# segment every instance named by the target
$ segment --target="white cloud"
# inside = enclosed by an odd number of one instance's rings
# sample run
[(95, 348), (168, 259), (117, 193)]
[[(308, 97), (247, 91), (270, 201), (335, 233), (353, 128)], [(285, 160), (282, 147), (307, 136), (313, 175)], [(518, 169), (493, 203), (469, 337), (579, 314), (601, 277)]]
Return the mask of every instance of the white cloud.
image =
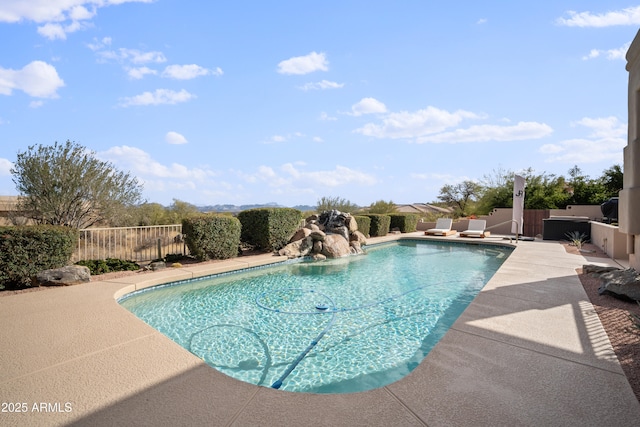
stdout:
[(196, 96), (183, 89), (179, 92), (167, 89), (158, 89), (153, 92), (145, 92), (139, 95), (132, 97), (123, 98), (122, 102), (118, 105), (125, 107), (139, 105), (160, 105), (167, 104), (171, 105), (188, 101), (196, 97)]
[(556, 22), (560, 25), (580, 27), (604, 27), (624, 25), (636, 25), (640, 24), (640, 6), (635, 6), (620, 10), (597, 14), (588, 11), (584, 12), (568, 11), (569, 18), (558, 18)]
[(179, 145), (180, 144), (185, 144), (188, 142), (186, 138), (182, 135), (178, 133), (173, 131), (169, 131), (165, 136), (166, 143)]
[(425, 109), (419, 110), (415, 112), (408, 112), (390, 113), (384, 116), (381, 124), (370, 123), (366, 124), (361, 128), (355, 130), (354, 132), (378, 138), (404, 138), (413, 139), (440, 132), (457, 125), (464, 119), (470, 118), (473, 119), (480, 118), (477, 114), (462, 110), (459, 110), (453, 113), (430, 106)]
[(66, 39), (67, 34), (86, 28), (91, 25), (87, 22), (96, 16), (98, 8), (132, 2), (140, 2), (149, 3), (155, 0), (28, 0), (3, 0), (0, 4), (0, 22), (15, 23), (26, 21), (31, 21), (42, 25), (38, 27), (38, 33), (49, 39)]
[(476, 24), (481, 25), (486, 23), (489, 21), (485, 18), (480, 18), (476, 23)]
[(586, 137), (564, 140), (554, 144), (545, 144), (538, 149), (540, 153), (548, 155), (546, 162), (562, 162), (571, 164), (610, 161), (622, 164), (622, 151), (626, 144), (627, 125), (619, 122), (616, 117), (607, 117), (603, 118), (584, 118), (572, 124), (574, 126), (581, 126), (587, 128), (589, 132)]
[(545, 154), (553, 154), (562, 152), (565, 149), (561, 146), (556, 144), (545, 144), (540, 147), (539, 152)]
[(287, 141), (288, 138), (286, 136), (280, 135), (274, 135), (268, 139), (265, 143), (279, 143)]
[(321, 80), (323, 81), (312, 83), (307, 83), (299, 87), (301, 89), (306, 91), (311, 90), (318, 90), (335, 89), (344, 87), (344, 84), (339, 83), (326, 80)]
[(155, 161), (150, 154), (138, 148), (127, 146), (126, 145), (113, 147), (103, 152), (97, 153), (98, 157), (111, 162), (123, 170), (127, 170), (138, 177), (145, 180), (150, 179), (183, 179), (191, 182), (190, 187), (193, 187), (194, 182), (203, 182), (217, 175), (217, 173), (209, 169), (200, 167), (196, 168), (190, 168), (177, 162), (167, 166)]
[(476, 142), (501, 141), (511, 141), (537, 139), (550, 135), (553, 131), (551, 127), (543, 123), (531, 122), (520, 122), (513, 126), (485, 125), (477, 125), (464, 129), (457, 129), (453, 131), (440, 133), (433, 135), (416, 138), (416, 143), (453, 143)]
[(595, 59), (601, 56), (605, 56), (609, 60), (624, 60), (631, 43), (629, 42), (619, 48), (606, 50), (592, 49), (588, 55), (583, 56), (583, 60)]
[(163, 53), (158, 51), (148, 51), (146, 52), (135, 49), (124, 48), (120, 48), (116, 50), (110, 50), (98, 51), (98, 56), (104, 60), (114, 60), (120, 62), (129, 62), (133, 64), (158, 63), (166, 62), (167, 60)]
[(305, 56), (293, 57), (289, 59), (281, 61), (278, 65), (278, 73), (285, 74), (289, 74), (302, 75), (317, 71), (328, 71), (328, 62), (324, 53), (316, 53), (315, 51)]
[(13, 163), (6, 159), (2, 158), (0, 158), (0, 176), (8, 176), (10, 175), (10, 171), (13, 166)]
[(44, 105), (44, 102), (40, 100), (36, 101), (32, 101), (29, 103), (29, 107), (32, 108), (38, 108)]
[(267, 140), (262, 142), (265, 144), (278, 143), (286, 142), (295, 138), (301, 138), (306, 136), (303, 133), (299, 132), (295, 132), (291, 134), (281, 135), (274, 135)]
[(588, 118), (586, 117), (576, 122), (572, 123), (572, 127), (578, 125), (591, 129), (590, 137), (597, 138), (619, 138), (626, 137), (627, 133), (627, 125), (619, 122), (617, 118), (613, 116), (601, 118)]
[(51, 65), (41, 61), (34, 61), (19, 70), (5, 69), (0, 67), (0, 94), (5, 95), (11, 95), (13, 90), (20, 90), (33, 97), (44, 98), (56, 98), (58, 89), (64, 86), (64, 82), (59, 76), (55, 68)]
[(371, 97), (367, 97), (362, 99), (351, 107), (351, 113), (347, 113), (354, 116), (360, 116), (365, 114), (384, 113), (387, 111), (385, 104)]
[(301, 182), (308, 182), (317, 185), (321, 185), (327, 187), (337, 187), (349, 184), (357, 184), (370, 186), (374, 185), (378, 182), (375, 177), (369, 174), (353, 170), (343, 166), (338, 165), (332, 170), (313, 171), (309, 172), (301, 171), (295, 168), (293, 164), (289, 163), (282, 166), (281, 170), (294, 179)]
[(87, 46), (88, 47), (93, 51), (98, 51), (103, 49), (107, 46), (111, 45), (112, 41), (111, 37), (105, 37), (100, 40), (94, 38), (94, 43), (88, 43)]
[(132, 68), (128, 70), (127, 74), (128, 74), (130, 78), (138, 80), (144, 78), (145, 75), (156, 75), (157, 71), (149, 68), (147, 67), (140, 67), (138, 68)]
[(354, 170), (337, 164), (334, 169), (329, 170), (309, 171), (305, 170), (306, 163), (302, 162), (282, 164), (278, 169), (265, 165), (260, 166), (255, 173), (249, 174), (237, 171), (234, 172), (247, 183), (256, 184), (260, 182), (266, 183), (271, 189), (271, 194), (304, 194), (308, 196), (317, 194), (317, 189), (335, 188), (344, 186), (351, 187), (358, 185), (365, 186), (373, 186), (379, 181), (372, 175)]
[(333, 121), (337, 120), (337, 118), (332, 116), (330, 116), (325, 112), (321, 112), (320, 117), (319, 119), (323, 121)]
[(62, 40), (66, 39), (66, 33), (64, 27), (59, 24), (49, 23), (42, 26), (38, 27), (37, 32), (41, 35), (51, 40), (55, 40), (58, 39)]
[(166, 67), (161, 76), (166, 78), (170, 78), (182, 80), (192, 79), (198, 77), (212, 74), (217, 75), (222, 75), (223, 73), (219, 67), (214, 70), (207, 69), (195, 64), (190, 64), (188, 65), (171, 65)]
[(109, 62), (113, 61), (125, 64), (132, 64), (133, 66), (124, 65), (124, 68), (131, 79), (141, 79), (148, 75), (159, 75), (164, 78), (169, 78), (179, 80), (187, 80), (202, 76), (209, 75), (220, 76), (224, 74), (223, 70), (219, 67), (212, 69), (207, 69), (196, 64), (174, 65), (168, 65), (161, 73), (157, 70), (141, 65), (146, 64), (157, 64), (167, 62), (167, 59), (163, 52), (157, 51), (142, 51), (137, 49), (125, 48), (121, 48), (109, 50), (105, 48), (111, 45), (111, 38), (106, 37), (99, 41), (94, 39), (94, 42), (87, 44), (87, 47), (96, 53), (99, 62)]
[(414, 112), (394, 112), (383, 114), (380, 123), (368, 123), (353, 132), (377, 138), (406, 139), (416, 143), (449, 143), (526, 140), (543, 138), (553, 132), (552, 128), (543, 123), (531, 122), (520, 122), (515, 125), (494, 125), (484, 124), (450, 130), (459, 126), (464, 119), (485, 119), (485, 115), (462, 110), (450, 112), (431, 106)]

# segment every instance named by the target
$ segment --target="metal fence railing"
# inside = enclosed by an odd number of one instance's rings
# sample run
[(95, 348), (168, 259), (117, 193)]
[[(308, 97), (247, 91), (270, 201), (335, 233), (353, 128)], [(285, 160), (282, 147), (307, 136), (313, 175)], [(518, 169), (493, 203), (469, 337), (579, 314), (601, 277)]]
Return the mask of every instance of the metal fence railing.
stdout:
[(72, 257), (72, 263), (81, 260), (89, 260), (113, 258), (135, 261), (149, 261), (163, 257), (169, 254), (179, 254), (188, 255), (188, 249), (184, 242), (181, 224), (170, 225), (131, 227), (105, 228), (92, 228), (80, 230), (80, 234), (76, 248)]

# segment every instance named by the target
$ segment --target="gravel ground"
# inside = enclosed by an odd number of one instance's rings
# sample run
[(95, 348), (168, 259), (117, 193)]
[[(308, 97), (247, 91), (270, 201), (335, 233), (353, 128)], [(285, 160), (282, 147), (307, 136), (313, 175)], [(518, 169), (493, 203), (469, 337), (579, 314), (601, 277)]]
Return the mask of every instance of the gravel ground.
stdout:
[[(640, 305), (634, 302), (626, 301), (607, 295), (599, 295), (597, 290), (600, 285), (599, 279), (583, 274), (582, 269), (578, 269), (577, 273), (583, 286), (601, 321), (619, 361), (638, 400), (640, 401), (640, 325), (636, 325), (630, 316), (634, 314), (640, 317)], [(92, 281), (100, 281), (125, 276), (147, 274), (151, 270), (142, 270), (135, 272), (117, 272), (92, 277)], [(55, 287), (42, 287), (13, 291), (0, 291), (0, 297), (10, 295), (28, 292), (43, 291), (54, 291)], [(588, 251), (590, 256), (608, 257), (599, 248), (593, 245), (587, 244), (582, 248)], [(577, 247), (562, 242), (567, 252), (578, 254)], [(189, 260), (181, 264), (189, 264), (196, 261)], [(205, 263), (211, 263), (220, 262), (214, 260)]]
[[(619, 299), (609, 295), (599, 295), (598, 290), (601, 284), (599, 279), (583, 273), (581, 268), (577, 272), (581, 282), (608, 336), (614, 351), (638, 400), (640, 401), (640, 319), (638, 325), (633, 321), (631, 315), (640, 316), (640, 307), (638, 303)], [(589, 256), (608, 257), (596, 245), (586, 244), (583, 249), (590, 251)], [(568, 244), (564, 244), (566, 252), (578, 254), (577, 248)]]

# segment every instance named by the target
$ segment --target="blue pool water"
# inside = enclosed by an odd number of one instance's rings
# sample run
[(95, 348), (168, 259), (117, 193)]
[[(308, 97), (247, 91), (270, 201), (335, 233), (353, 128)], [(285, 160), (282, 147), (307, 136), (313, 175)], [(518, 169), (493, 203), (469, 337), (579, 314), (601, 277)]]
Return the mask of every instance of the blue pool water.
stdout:
[(344, 393), (368, 390), (394, 382), (408, 374), (418, 365), (487, 282), (512, 251), (507, 247), (407, 240), (368, 248), (367, 254), (326, 261), (292, 263), (144, 290), (122, 297), (120, 304), (217, 370), (242, 381), (289, 391), (321, 393)]

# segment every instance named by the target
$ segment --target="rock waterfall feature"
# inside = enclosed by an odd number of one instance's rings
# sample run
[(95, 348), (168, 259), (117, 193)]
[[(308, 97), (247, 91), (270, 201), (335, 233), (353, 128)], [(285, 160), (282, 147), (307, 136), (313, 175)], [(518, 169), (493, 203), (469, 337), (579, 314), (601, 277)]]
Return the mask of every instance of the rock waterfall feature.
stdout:
[(316, 260), (323, 260), (329, 258), (337, 258), (349, 255), (363, 253), (362, 246), (366, 245), (366, 237), (359, 231), (355, 218), (348, 213), (343, 213), (337, 210), (323, 211), (320, 215), (312, 215), (305, 220), (305, 225), (294, 234), (287, 245), (278, 251), (279, 255), (291, 258), (310, 257)]

